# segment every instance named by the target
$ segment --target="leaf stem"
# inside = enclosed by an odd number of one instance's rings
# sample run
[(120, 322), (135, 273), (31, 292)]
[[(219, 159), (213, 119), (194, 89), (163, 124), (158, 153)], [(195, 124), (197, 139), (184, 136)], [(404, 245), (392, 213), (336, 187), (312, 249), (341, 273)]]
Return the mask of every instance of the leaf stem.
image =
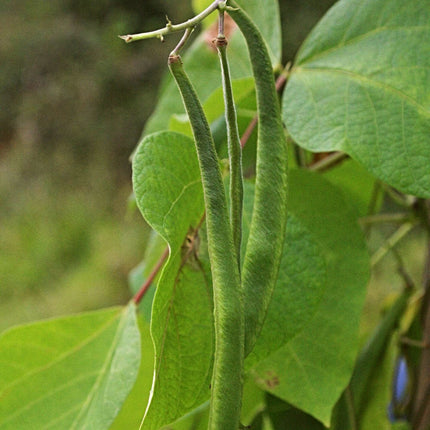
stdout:
[(411, 215), (406, 213), (381, 213), (383, 214), (378, 214), (365, 216), (360, 218), (358, 222), (362, 225), (365, 225), (381, 223), (403, 223), (411, 220)]
[(328, 169), (332, 167), (347, 158), (348, 158), (348, 155), (344, 153), (340, 152), (336, 152), (324, 158), (308, 167), (309, 170), (314, 171), (323, 171)]
[(197, 25), (213, 12), (219, 8), (225, 8), (225, 0), (215, 0), (212, 4), (199, 14), (192, 18), (182, 23), (174, 25), (169, 20), (165, 27), (154, 31), (135, 34), (123, 35), (118, 37), (124, 40), (128, 43), (140, 40), (143, 40), (153, 38), (158, 38), (162, 41), (164, 40), (164, 36), (170, 33), (186, 30), (190, 28), (193, 28)]
[(191, 34), (194, 30), (194, 27), (190, 27), (186, 29), (183, 36), (180, 40), (179, 42), (174, 49), (170, 54), (172, 56), (177, 56), (188, 40)]
[(403, 238), (416, 226), (417, 222), (407, 222), (400, 226), (385, 242), (371, 257), (371, 268), (378, 264), (381, 259)]
[[(429, 428), (430, 424), (430, 350), (428, 347), (423, 350), (418, 368), (417, 383), (413, 408), (413, 430), (425, 430)], [(422, 344), (426, 346), (430, 345), (430, 227), (430, 199), (425, 202), (426, 217), (428, 232), (428, 246), (423, 279), (424, 289), (424, 294), (421, 313), (422, 313), (422, 321), (423, 331)]]
[(139, 290), (133, 298), (133, 302), (137, 305), (139, 304), (152, 283), (166, 260), (169, 254), (169, 249), (167, 246), (163, 253), (146, 280)]

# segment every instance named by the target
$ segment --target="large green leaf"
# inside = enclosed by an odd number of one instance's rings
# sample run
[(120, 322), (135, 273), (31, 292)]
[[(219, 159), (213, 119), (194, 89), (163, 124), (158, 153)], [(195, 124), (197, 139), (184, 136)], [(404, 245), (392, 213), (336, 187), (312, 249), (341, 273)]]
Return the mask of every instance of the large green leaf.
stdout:
[[(368, 172), (365, 168), (354, 160), (348, 159), (343, 162), (339, 165), (332, 168), (324, 172), (324, 177), (343, 191), (347, 201), (355, 207), (359, 216), (364, 216), (369, 215), (369, 210), (372, 205), (372, 200), (375, 199), (374, 192), (375, 194), (376, 181), (375, 177)], [(382, 203), (382, 193), (379, 193), (374, 204), (373, 211), (377, 212)]]
[[(284, 346), (302, 330), (316, 312), (326, 284), (326, 265), (322, 249), (309, 231), (295, 215), (293, 210), (288, 216), (285, 242), (277, 281), (262, 330), (255, 347), (246, 360), (246, 368), (250, 368)], [(246, 181), (244, 189), (243, 235), (245, 244), (248, 237), (252, 214), (254, 185)]]
[(126, 308), (117, 308), (62, 318), (14, 328), (4, 333), (0, 338), (0, 429), (5, 430), (45, 430), (49, 429), (92, 430), (107, 430), (117, 415), (124, 401), (132, 388), (138, 373), (140, 357), (140, 337), (136, 321), (135, 306), (131, 304)]
[(139, 146), (133, 161), (133, 184), (138, 206), (146, 220), (168, 242), (170, 254), (159, 280), (153, 304), (151, 330), (155, 351), (155, 371), (151, 396), (141, 429), (157, 429), (175, 421), (207, 400), (209, 396), (213, 354), (212, 292), (208, 276), (197, 256), (198, 249), (191, 250), (185, 246), (187, 233), (197, 226), (204, 212), (203, 197), (198, 164), (193, 140), (184, 135), (171, 132), (162, 132), (145, 137)]
[(376, 176), (404, 192), (430, 198), (430, 0), (340, 0), (327, 14), (309, 36), (299, 52), (283, 98), (283, 114), (290, 134), (297, 143), (312, 151), (342, 150), (360, 162)]
[(369, 273), (369, 260), (363, 236), (358, 226), (355, 214), (345, 202), (340, 191), (320, 176), (306, 171), (291, 171), (290, 176), (290, 187), (289, 210), (309, 232), (309, 236), (318, 244), (326, 263), (326, 288), (317, 311), (307, 325), (297, 336), (254, 366), (252, 370), (257, 382), (261, 387), (329, 425), (332, 409), (350, 379), (358, 346), (357, 342), (360, 317)]
[(123, 430), (127, 429), (136, 430), (138, 429), (142, 419), (142, 413), (146, 405), (152, 383), (153, 371), (153, 364), (154, 358), (152, 340), (150, 335), (149, 324), (144, 320), (143, 316), (138, 314), (138, 320), (141, 339), (141, 361), (138, 375), (134, 386), (126, 400), (121, 410), (109, 430)]

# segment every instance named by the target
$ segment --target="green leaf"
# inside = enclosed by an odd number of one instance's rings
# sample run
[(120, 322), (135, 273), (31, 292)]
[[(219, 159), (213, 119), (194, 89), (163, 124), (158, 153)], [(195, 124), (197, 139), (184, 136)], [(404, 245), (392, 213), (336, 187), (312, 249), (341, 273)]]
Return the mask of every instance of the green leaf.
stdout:
[[(255, 347), (246, 360), (246, 368), (250, 369), (257, 363), (264, 360), (269, 356), (284, 346), (305, 327), (317, 310), (326, 285), (326, 265), (321, 248), (309, 231), (295, 215), (294, 211), (290, 211), (287, 222), (285, 242), (277, 281), (262, 330)], [(244, 205), (243, 232), (244, 244), (248, 236), (252, 214), (254, 185), (246, 181), (244, 189)]]
[[(360, 415), (360, 429), (363, 430), (374, 427), (383, 430), (392, 430), (392, 425), (388, 418), (387, 409), (391, 400), (393, 373), (394, 372), (397, 349), (397, 343), (395, 339), (392, 339), (385, 348), (377, 366), (373, 371), (368, 388), (366, 391), (366, 400), (364, 409)], [(338, 429), (344, 429), (340, 425)]]
[(178, 252), (190, 226), (196, 226), (204, 211), (203, 196), (199, 168), (193, 140), (182, 134), (171, 132), (159, 132), (145, 137), (140, 144), (133, 160), (133, 187), (138, 207), (146, 221), (169, 244), (171, 253)]
[(252, 371), (258, 384), (263, 388), (316, 418), (329, 426), (332, 409), (351, 377), (357, 350), (358, 331), (366, 284), (369, 276), (369, 260), (363, 236), (353, 212), (345, 202), (340, 191), (318, 175), (303, 171), (290, 171), (290, 184), (289, 210), (309, 232), (310, 237), (317, 242), (325, 261), (327, 273), (326, 278), (326, 288), (317, 310), (311, 320), (301, 332), (289, 342), (253, 367)]
[(89, 429), (100, 430), (109, 428), (134, 384), (138, 373), (140, 358), (140, 338), (136, 320), (134, 304), (125, 308), (117, 308), (62, 318), (14, 328), (4, 333), (0, 338), (0, 355), (2, 363), (0, 370), (0, 426), (2, 430), (37, 429)]
[[(346, 200), (355, 207), (359, 216), (364, 216), (369, 215), (369, 209), (371, 202), (374, 197), (376, 179), (361, 165), (354, 160), (348, 159), (337, 166), (324, 172), (324, 177), (343, 191)], [(377, 212), (382, 204), (382, 193), (379, 193), (375, 203), (374, 212)]]
[[(262, 34), (267, 44), (270, 55), (274, 66), (280, 64), (282, 53), (282, 46), (281, 27), (279, 5), (277, 0), (242, 0), (237, 2), (248, 14), (253, 20)], [(196, 14), (202, 11), (210, 5), (214, 1), (210, 0), (192, 0), (193, 9)], [(213, 14), (202, 23), (206, 28), (208, 24), (213, 23), (216, 19), (217, 15)]]
[(285, 122), (292, 137), (298, 144), (312, 151), (325, 151), (342, 150), (361, 163), (377, 177), (404, 192), (430, 198), (430, 0), (411, 0), (406, 3), (402, 0), (340, 0), (327, 14), (316, 27), (305, 42), (299, 52), (283, 98), (283, 110)]
[(209, 412), (209, 402), (206, 402), (188, 414), (178, 420), (174, 423), (162, 428), (161, 430), (208, 430)]
[(201, 12), (208, 7), (213, 3), (213, 0), (192, 0), (192, 5), (194, 13), (197, 14)]
[[(166, 251), (166, 242), (154, 231), (152, 231), (149, 237), (144, 256), (143, 261), (130, 272), (128, 278), (129, 288), (134, 296), (139, 291), (150, 275)], [(150, 322), (151, 318), (151, 312), (153, 299), (155, 292), (155, 286), (158, 281), (161, 270), (159, 270), (151, 285), (139, 303), (138, 309), (145, 317), (146, 321)]]
[(142, 411), (149, 394), (152, 383), (154, 354), (153, 353), (152, 340), (150, 336), (149, 324), (141, 316), (137, 318), (141, 339), (141, 359), (139, 371), (135, 384), (123, 406), (109, 430), (138, 429), (142, 419)]
[(148, 223), (168, 242), (170, 254), (159, 280), (153, 304), (151, 330), (156, 356), (153, 390), (141, 429), (158, 429), (177, 420), (207, 400), (212, 371), (213, 347), (212, 293), (210, 279), (197, 255), (199, 249), (190, 249), (185, 246), (186, 235), (199, 223), (204, 211), (203, 196), (198, 163), (193, 140), (184, 135), (171, 132), (162, 132), (145, 137), (139, 146), (133, 161), (133, 184), (138, 206)]
[(236, 0), (236, 3), (248, 14), (260, 31), (267, 45), (272, 62), (275, 67), (280, 64), (282, 55), (282, 40), (280, 14), (278, 0)]
[[(193, 10), (196, 15), (204, 10), (210, 6), (213, 2), (213, 0), (192, 0), (192, 6)], [(213, 23), (217, 21), (218, 15), (217, 13), (213, 13), (202, 22), (203, 28), (206, 28), (213, 24)]]

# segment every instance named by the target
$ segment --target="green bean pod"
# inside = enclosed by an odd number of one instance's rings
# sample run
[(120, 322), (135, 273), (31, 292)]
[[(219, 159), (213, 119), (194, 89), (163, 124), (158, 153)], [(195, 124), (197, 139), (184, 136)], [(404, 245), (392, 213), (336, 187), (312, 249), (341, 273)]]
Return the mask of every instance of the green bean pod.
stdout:
[(230, 171), (230, 219), (233, 235), (233, 241), (237, 255), (239, 270), (240, 268), (240, 262), (242, 234), (243, 189), (242, 160), (240, 138), (237, 121), (237, 117), (233, 94), (228, 60), (226, 50), (227, 46), (227, 42), (225, 38), (219, 36), (215, 42), (218, 52), (220, 60), (222, 75), (222, 79), (226, 121)]
[(243, 307), (238, 268), (226, 203), (226, 198), (214, 143), (210, 129), (197, 95), (184, 70), (179, 55), (170, 55), (169, 60), (169, 67), (180, 91), (192, 127), (202, 178), (205, 203), (209, 254), (213, 281), (215, 332), (215, 352), (209, 425), (209, 430), (238, 429), (241, 407), (244, 340)]
[(250, 56), (256, 88), (258, 115), (258, 133), (255, 199), (249, 237), (242, 269), (242, 282), (244, 293), (245, 317), (245, 357), (251, 351), (262, 328), (278, 274), (284, 242), (287, 213), (287, 145), (281, 118), (279, 102), (275, 86), (271, 61), (264, 41), (258, 29), (246, 13), (236, 6), (235, 2), (231, 1), (232, 8), (227, 9), (230, 15), (238, 25), (246, 40)]

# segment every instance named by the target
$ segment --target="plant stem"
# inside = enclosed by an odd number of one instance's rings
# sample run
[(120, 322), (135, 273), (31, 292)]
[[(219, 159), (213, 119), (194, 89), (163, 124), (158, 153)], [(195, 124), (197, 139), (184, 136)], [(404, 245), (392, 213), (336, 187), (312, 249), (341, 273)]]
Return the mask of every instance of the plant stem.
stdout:
[(190, 27), (185, 30), (183, 37), (182, 37), (177, 45), (171, 53), (170, 55), (177, 56), (188, 40), (190, 36), (194, 29), (194, 27)]
[(164, 28), (153, 31), (136, 34), (118, 36), (124, 40), (128, 43), (140, 40), (148, 39), (153, 38), (158, 38), (163, 41), (165, 35), (171, 33), (185, 30), (191, 28), (193, 28), (221, 6), (225, 5), (225, 0), (215, 0), (211, 5), (199, 14), (192, 18), (182, 23), (178, 24), (172, 24), (169, 20)]
[(365, 225), (381, 223), (403, 223), (411, 220), (411, 215), (406, 213), (381, 213), (383, 214), (378, 214), (365, 216), (360, 218), (359, 221), (360, 224)]
[(371, 260), (371, 267), (374, 267), (387, 253), (391, 249), (404, 237), (415, 227), (416, 223), (408, 222), (401, 226), (396, 230), (376, 252), (372, 255)]
[[(430, 348), (424, 348), (422, 354), (418, 370), (417, 385), (413, 408), (413, 430), (428, 430), (430, 426)], [(430, 345), (430, 200), (427, 200), (426, 203), (428, 238), (428, 247), (423, 280), (424, 288), (424, 295), (422, 307), (423, 334), (422, 345)]]
[(153, 269), (145, 282), (133, 298), (134, 303), (137, 305), (139, 304), (147, 291), (160, 270), (161, 269), (169, 254), (169, 248), (167, 247), (163, 253)]
[(345, 390), (345, 401), (347, 409), (347, 414), (349, 419), (349, 423), (351, 427), (351, 430), (358, 430), (358, 426), (355, 407), (354, 402), (353, 394), (350, 386), (348, 385), (346, 389)]
[(389, 310), (388, 310), (379, 324), (361, 351), (357, 358), (353, 374), (349, 386), (349, 391), (348, 395), (352, 395), (354, 410), (359, 412), (365, 400), (365, 393), (372, 374), (375, 370), (375, 367), (380, 359), (393, 332), (398, 324), (400, 319), (405, 311), (409, 299), (412, 293), (411, 288), (406, 287)]
[(347, 154), (340, 152), (336, 152), (324, 158), (308, 167), (309, 170), (314, 171), (323, 171), (328, 169), (332, 167), (347, 158), (348, 156)]
[(193, 131), (201, 173), (205, 202), (208, 246), (213, 282), (215, 331), (215, 352), (210, 409), (209, 430), (238, 429), (241, 409), (243, 360), (244, 356), (244, 316), (239, 274), (228, 213), (224, 188), (215, 147), (208, 123), (197, 95), (184, 70), (179, 56), (169, 56), (169, 67), (180, 91)]
[(227, 42), (224, 35), (224, 12), (220, 10), (220, 25), (219, 34), (215, 42), (221, 63), (223, 91), (225, 107), (225, 113), (227, 128), (228, 145), (230, 172), (230, 220), (232, 231), (234, 244), (237, 256), (239, 271), (240, 271), (242, 232), (243, 189), (242, 161), (241, 146), (237, 121), (237, 117), (233, 94), (229, 67), (226, 50), (227, 48)]

